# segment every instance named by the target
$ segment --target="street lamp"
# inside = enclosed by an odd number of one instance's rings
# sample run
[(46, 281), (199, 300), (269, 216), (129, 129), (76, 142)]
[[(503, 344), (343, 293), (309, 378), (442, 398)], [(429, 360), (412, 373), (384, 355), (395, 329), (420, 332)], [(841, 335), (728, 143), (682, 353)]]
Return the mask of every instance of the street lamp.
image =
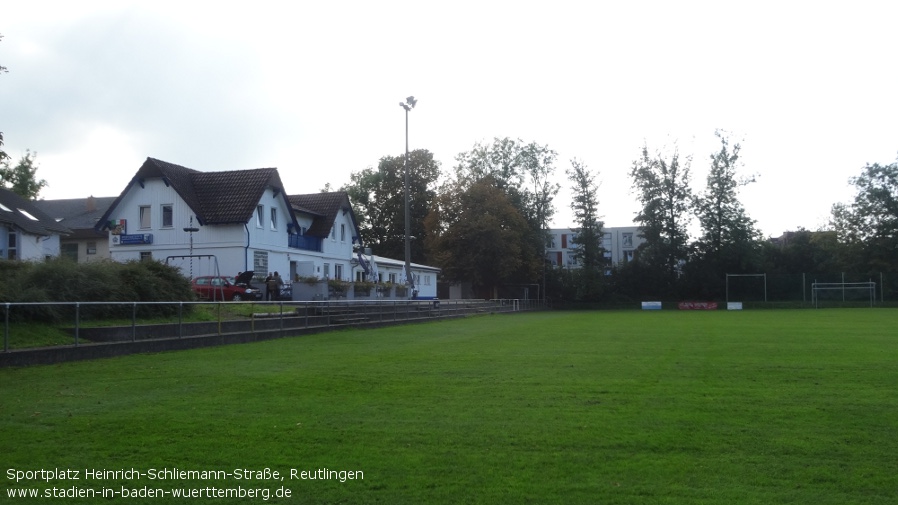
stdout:
[(409, 171), (408, 162), (409, 158), (408, 139), (408, 114), (410, 110), (414, 108), (417, 102), (414, 96), (408, 96), (405, 102), (398, 103), (406, 111), (406, 130), (405, 128), (406, 143), (404, 169), (404, 201), (405, 241), (404, 245), (405, 251), (405, 263), (406, 277), (410, 294), (414, 293), (415, 286), (410, 264), (410, 230), (409, 207)]

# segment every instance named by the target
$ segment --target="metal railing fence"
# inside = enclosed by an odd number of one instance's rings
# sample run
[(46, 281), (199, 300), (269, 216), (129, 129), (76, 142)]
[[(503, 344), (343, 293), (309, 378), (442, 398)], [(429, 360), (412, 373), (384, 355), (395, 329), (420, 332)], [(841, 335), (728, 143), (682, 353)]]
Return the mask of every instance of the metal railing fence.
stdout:
[[(76, 346), (146, 340), (198, 338), (240, 333), (285, 336), (319, 330), (323, 331), (341, 327), (392, 324), (424, 320), (458, 317), (483, 313), (502, 313), (540, 309), (544, 305), (538, 300), (499, 299), (495, 300), (384, 300), (209, 302), (53, 302), (4, 303), (3, 352), (19, 349), (59, 346)], [(29, 331), (37, 325), (45, 331), (55, 331), (61, 340), (43, 343)]]

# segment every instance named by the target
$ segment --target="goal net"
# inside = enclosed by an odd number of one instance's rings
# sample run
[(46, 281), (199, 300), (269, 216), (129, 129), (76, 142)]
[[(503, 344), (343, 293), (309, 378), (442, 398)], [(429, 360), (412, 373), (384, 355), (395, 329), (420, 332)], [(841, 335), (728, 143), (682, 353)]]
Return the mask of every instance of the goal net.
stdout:
[(871, 281), (865, 282), (813, 282), (811, 285), (812, 300), (816, 309), (822, 306), (855, 306), (860, 305), (873, 307), (875, 298), (876, 288), (876, 283)]

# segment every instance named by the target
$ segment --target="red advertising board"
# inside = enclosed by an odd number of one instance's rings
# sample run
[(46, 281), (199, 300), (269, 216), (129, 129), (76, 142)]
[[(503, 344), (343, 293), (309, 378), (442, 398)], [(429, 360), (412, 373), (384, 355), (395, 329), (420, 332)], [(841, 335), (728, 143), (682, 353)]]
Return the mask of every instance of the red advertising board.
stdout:
[(717, 310), (718, 306), (717, 302), (679, 302), (677, 307), (681, 310)]

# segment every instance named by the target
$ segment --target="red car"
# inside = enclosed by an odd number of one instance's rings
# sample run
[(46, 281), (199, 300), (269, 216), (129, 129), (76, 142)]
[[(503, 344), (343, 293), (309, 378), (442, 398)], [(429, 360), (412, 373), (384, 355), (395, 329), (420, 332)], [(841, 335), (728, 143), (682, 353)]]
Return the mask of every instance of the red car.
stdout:
[(250, 283), (253, 273), (251, 271), (240, 274), (237, 278), (229, 276), (202, 276), (194, 278), (192, 282), (192, 289), (200, 299), (218, 301), (230, 301), (261, 300), (262, 296), (262, 290), (254, 287)]

